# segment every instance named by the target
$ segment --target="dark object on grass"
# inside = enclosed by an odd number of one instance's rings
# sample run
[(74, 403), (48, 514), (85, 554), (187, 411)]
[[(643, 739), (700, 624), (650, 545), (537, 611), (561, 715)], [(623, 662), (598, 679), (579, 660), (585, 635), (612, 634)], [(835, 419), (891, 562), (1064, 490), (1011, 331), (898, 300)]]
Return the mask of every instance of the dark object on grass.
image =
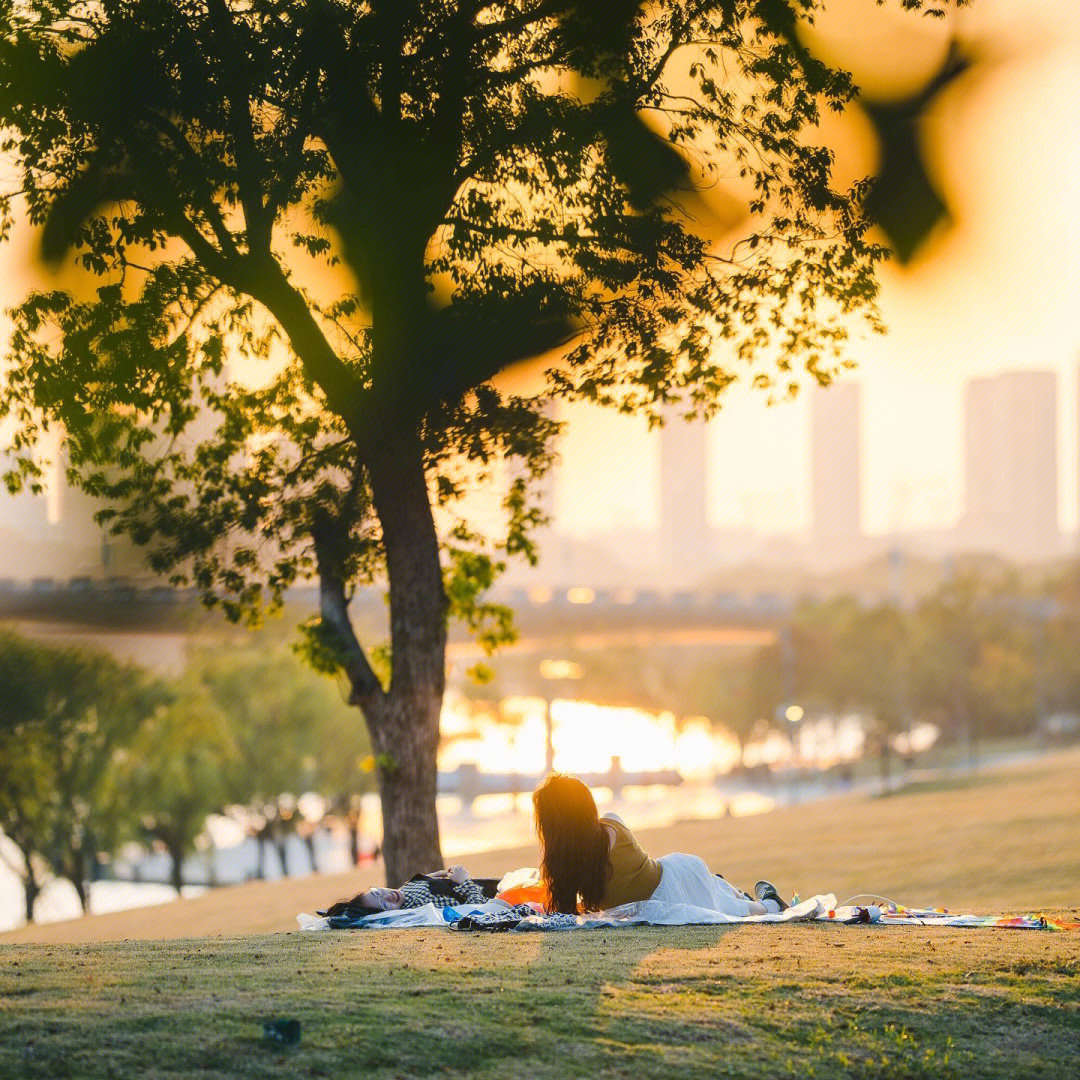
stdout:
[(290, 1045), (296, 1045), (301, 1039), (301, 1022), (293, 1018), (281, 1018), (265, 1021), (263, 1025), (263, 1033), (265, 1039)]
[(773, 884), (764, 880), (760, 880), (755, 885), (755, 894), (758, 901), (772, 900), (776, 902), (781, 912), (787, 909), (788, 905), (781, 897)]

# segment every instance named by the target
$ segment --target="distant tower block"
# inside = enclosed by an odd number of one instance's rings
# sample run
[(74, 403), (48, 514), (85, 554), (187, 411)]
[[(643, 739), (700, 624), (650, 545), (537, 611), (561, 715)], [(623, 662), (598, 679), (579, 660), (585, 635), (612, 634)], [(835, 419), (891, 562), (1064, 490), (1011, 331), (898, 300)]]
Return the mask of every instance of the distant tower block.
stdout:
[(861, 442), (860, 435), (861, 389), (856, 382), (839, 382), (825, 388), (815, 386), (811, 396), (810, 436), (811, 444), (811, 492), (812, 536), (814, 543), (831, 546), (856, 541), (861, 535)]
[(1020, 371), (969, 380), (965, 390), (965, 510), (962, 528), (967, 542), (1015, 557), (1045, 556), (1059, 550), (1058, 513), (1057, 378), (1051, 371)]
[(710, 537), (707, 515), (707, 429), (704, 420), (684, 420), (685, 406), (669, 406), (665, 411), (665, 422), (660, 434), (660, 528), (662, 557), (670, 570), (679, 570), (681, 579), (695, 576), (702, 568), (695, 563), (709, 553)]

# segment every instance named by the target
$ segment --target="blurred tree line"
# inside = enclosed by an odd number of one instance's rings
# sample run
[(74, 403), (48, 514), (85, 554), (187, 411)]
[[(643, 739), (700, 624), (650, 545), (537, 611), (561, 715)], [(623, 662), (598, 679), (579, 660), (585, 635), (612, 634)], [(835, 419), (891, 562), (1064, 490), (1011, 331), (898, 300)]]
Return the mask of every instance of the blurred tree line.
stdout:
[(751, 652), (695, 645), (579, 649), (569, 641), (553, 653), (577, 665), (581, 676), (570, 682), (545, 682), (539, 678), (537, 655), (506, 654), (492, 664), (494, 677), (486, 687), (470, 689), (470, 696), (495, 700), (513, 693), (577, 698), (604, 704), (673, 711), (679, 717), (702, 716), (727, 728), (743, 745), (774, 727), (784, 728), (786, 706), (799, 705), (807, 716), (860, 714), (867, 724), (867, 751), (885, 750), (894, 736), (920, 721), (936, 724), (944, 742), (966, 746), (973, 754), (980, 739), (1030, 733), (1053, 714), (1080, 715), (1080, 564), (1042, 581), (1024, 580), (1015, 570), (957, 574), (916, 603), (862, 602), (850, 596), (804, 600), (778, 628), (775, 642)]
[(323, 796), (327, 811), (349, 824), (354, 857), (358, 847), (360, 795), (374, 789), (367, 733), (356, 721), (334, 685), (301, 664), (283, 643), (249, 642), (242, 646), (194, 651), (184, 677), (170, 681), (93, 651), (42, 643), (3, 630), (0, 643), (0, 828), (19, 856), (0, 846), (0, 856), (22, 881), (28, 922), (40, 890), (54, 876), (72, 881), (84, 911), (88, 909), (88, 886), (102, 872), (101, 861), (129, 841), (156, 845), (170, 854), (173, 885), (180, 888), (182, 859), (193, 849), (210, 813), (228, 813), (239, 818), (259, 841), (259, 876), (263, 874), (265, 847), (275, 845), (283, 861), (286, 838), (303, 827), (296, 796), (310, 792)]
[(798, 704), (808, 713), (860, 713), (871, 721), (870, 744), (885, 748), (892, 737), (920, 721), (936, 724), (944, 741), (967, 746), (973, 756), (980, 739), (1034, 733), (1052, 714), (1080, 715), (1080, 655), (1076, 648), (1080, 626), (1080, 566), (1033, 586), (1012, 570), (996, 576), (958, 575), (910, 607), (888, 602), (866, 606), (849, 597), (804, 602), (781, 630), (776, 644), (758, 653), (752, 665), (742, 709), (735, 716), (740, 735), (763, 718), (778, 724), (787, 704)]

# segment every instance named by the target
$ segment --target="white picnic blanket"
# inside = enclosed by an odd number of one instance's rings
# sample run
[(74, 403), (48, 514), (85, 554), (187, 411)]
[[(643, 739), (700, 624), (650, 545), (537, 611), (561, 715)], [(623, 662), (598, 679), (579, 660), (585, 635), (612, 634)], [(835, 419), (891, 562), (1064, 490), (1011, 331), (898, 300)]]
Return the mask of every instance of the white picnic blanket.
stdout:
[[(835, 908), (836, 898), (830, 893), (808, 898), (778, 914), (738, 916), (686, 904), (671, 904), (650, 900), (623, 905), (606, 911), (577, 915), (534, 915), (524, 918), (513, 928), (516, 932), (584, 928), (619, 927), (633, 925), (696, 925), (742, 923), (777, 923), (820, 918)], [(356, 928), (373, 929), (401, 929), (418, 927), (445, 928), (467, 916), (507, 914), (513, 910), (510, 904), (496, 900), (480, 905), (461, 905), (439, 909), (430, 904), (420, 908), (379, 912), (359, 921)], [(296, 917), (301, 930), (327, 930), (332, 928), (327, 918), (302, 913)]]

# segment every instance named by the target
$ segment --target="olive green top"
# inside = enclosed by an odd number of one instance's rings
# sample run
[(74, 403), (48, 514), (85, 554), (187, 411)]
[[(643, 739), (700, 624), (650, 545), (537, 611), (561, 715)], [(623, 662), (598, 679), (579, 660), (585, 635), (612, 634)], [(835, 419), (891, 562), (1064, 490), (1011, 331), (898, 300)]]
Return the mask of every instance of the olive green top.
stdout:
[(612, 874), (605, 889), (601, 905), (604, 910), (623, 904), (650, 899), (661, 880), (662, 868), (657, 861), (649, 857), (637, 841), (630, 829), (620, 822), (609, 818), (602, 818), (602, 823), (615, 831), (616, 839), (609, 852)]

